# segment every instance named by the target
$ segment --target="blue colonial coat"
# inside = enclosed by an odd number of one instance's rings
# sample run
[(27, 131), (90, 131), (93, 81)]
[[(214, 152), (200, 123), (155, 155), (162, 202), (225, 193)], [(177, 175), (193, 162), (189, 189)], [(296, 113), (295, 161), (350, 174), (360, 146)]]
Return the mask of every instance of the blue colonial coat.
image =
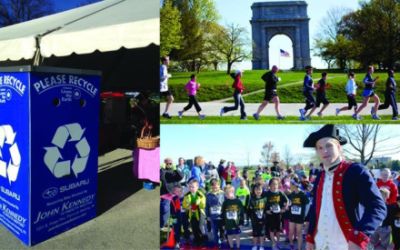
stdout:
[[(351, 241), (356, 244), (362, 249), (366, 249), (370, 236), (382, 222), (386, 216), (386, 205), (374, 180), (368, 170), (362, 165), (358, 163), (353, 163), (342, 161), (334, 172), (333, 187), (332, 191), (335, 214), (344, 235), (347, 241)], [(315, 182), (313, 202), (310, 211), (310, 224), (306, 241), (315, 245), (314, 238), (317, 232), (318, 219), (321, 206), (323, 184), (326, 172), (322, 171), (318, 176)]]

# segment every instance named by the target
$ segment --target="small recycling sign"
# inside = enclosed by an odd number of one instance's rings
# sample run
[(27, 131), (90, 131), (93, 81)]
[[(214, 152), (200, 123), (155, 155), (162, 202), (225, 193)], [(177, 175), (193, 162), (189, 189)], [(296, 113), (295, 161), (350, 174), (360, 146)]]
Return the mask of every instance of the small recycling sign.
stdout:
[[(16, 134), (13, 129), (10, 125), (2, 125), (0, 128), (0, 176), (8, 179), (10, 184), (17, 180), (19, 170), (21, 162), (21, 157), (18, 146), (15, 140)], [(9, 160), (3, 159), (3, 150), (7, 144), (8, 147), (10, 158)]]
[[(87, 140), (84, 136), (85, 129), (82, 129), (79, 123), (72, 123), (58, 127), (53, 137), (52, 142), (52, 146), (45, 147), (46, 152), (44, 156), (44, 160), (45, 164), (51, 172), (56, 178), (62, 178), (60, 177), (71, 175), (71, 170), (76, 177), (85, 170), (88, 160), (90, 151), (90, 147)], [(76, 150), (76, 155), (74, 159), (65, 159), (62, 155), (62, 151), (67, 143), (74, 143)]]

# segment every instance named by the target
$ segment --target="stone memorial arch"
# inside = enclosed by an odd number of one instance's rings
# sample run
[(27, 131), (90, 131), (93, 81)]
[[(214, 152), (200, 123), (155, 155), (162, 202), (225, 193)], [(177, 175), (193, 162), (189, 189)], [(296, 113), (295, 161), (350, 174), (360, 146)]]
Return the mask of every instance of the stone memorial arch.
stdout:
[[(252, 11), (252, 18), (250, 22), (252, 26), (252, 38), (253, 44), (252, 69), (269, 69), (271, 65), (269, 63), (269, 42), (274, 36), (282, 34), (287, 36), (291, 39), (293, 46), (293, 55), (289, 55), (293, 58), (293, 65), (295, 69), (304, 69), (304, 67), (311, 64), (309, 38), (309, 18), (307, 14), (307, 3), (304, 1), (283, 1), (279, 2), (261, 2), (253, 3), (251, 7)], [(278, 55), (279, 51), (276, 52)]]

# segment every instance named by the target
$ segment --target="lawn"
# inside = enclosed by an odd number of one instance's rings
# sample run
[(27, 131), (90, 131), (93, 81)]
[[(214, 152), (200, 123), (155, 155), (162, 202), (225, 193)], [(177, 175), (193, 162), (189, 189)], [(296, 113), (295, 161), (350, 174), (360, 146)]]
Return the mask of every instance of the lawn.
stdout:
[(312, 120), (302, 121), (299, 120), (298, 116), (287, 116), (284, 121), (278, 120), (273, 116), (264, 116), (257, 121), (251, 117), (248, 118), (248, 120), (240, 120), (238, 116), (227, 116), (223, 117), (217, 116), (208, 116), (203, 120), (199, 120), (198, 116), (187, 116), (180, 119), (178, 117), (174, 117), (171, 119), (166, 119), (162, 117), (160, 119), (160, 124), (283, 124), (281, 123), (290, 124), (324, 124), (328, 123), (333, 124), (361, 124), (396, 124), (400, 122), (391, 120), (391, 115), (382, 115), (380, 120), (374, 120), (369, 116), (363, 116), (363, 119), (359, 121), (355, 120), (350, 116), (325, 116), (321, 118), (319, 117), (312, 117)]
[[(208, 71), (206, 72), (200, 72), (197, 76), (197, 81), (202, 85), (198, 93), (198, 101), (203, 102), (217, 100), (232, 97), (232, 87), (233, 79), (223, 71)], [(282, 103), (300, 103), (304, 102), (304, 98), (302, 94), (302, 84), (305, 72), (282, 71), (277, 74), (282, 79), (278, 84), (278, 93)], [(260, 103), (263, 99), (264, 94), (263, 91), (265, 83), (260, 77), (267, 71), (261, 70), (249, 70), (244, 72), (242, 80), (246, 89), (243, 94), (251, 94), (244, 97), (246, 103)], [(327, 91), (327, 96), (330, 102), (335, 103), (346, 103), (347, 101), (344, 89), (347, 79), (346, 73), (328, 73), (328, 83), (332, 86)], [(187, 95), (184, 89), (184, 85), (188, 82), (191, 73), (185, 72), (172, 72), (172, 77), (169, 81), (169, 85), (171, 90), (174, 95), (176, 102), (187, 102)], [(380, 76), (375, 92), (383, 99), (383, 95), (387, 74), (385, 73), (375, 73), (373, 77)], [(362, 99), (361, 94), (363, 85), (362, 80), (365, 74), (361, 73), (356, 75), (356, 81), (359, 88), (357, 100), (360, 103)], [(320, 72), (314, 72), (313, 77), (316, 83), (320, 78)], [(260, 93), (251, 93), (260, 90)]]

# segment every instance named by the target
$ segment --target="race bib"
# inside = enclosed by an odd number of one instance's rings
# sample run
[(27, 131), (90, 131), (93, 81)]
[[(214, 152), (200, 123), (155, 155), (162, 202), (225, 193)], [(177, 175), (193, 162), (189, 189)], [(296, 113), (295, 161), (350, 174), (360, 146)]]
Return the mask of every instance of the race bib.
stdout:
[(263, 210), (256, 210), (256, 215), (258, 219), (262, 219), (263, 217)]
[(395, 219), (394, 222), (394, 224), (396, 228), (400, 228), (400, 219)]
[(226, 215), (227, 219), (236, 220), (237, 220), (237, 212), (235, 211), (227, 211)]
[(281, 210), (279, 205), (277, 204), (275, 204), (271, 206), (271, 211), (274, 213), (280, 213)]
[(291, 214), (296, 215), (301, 215), (301, 207), (297, 206), (291, 206)]
[(213, 206), (209, 209), (211, 210), (211, 214), (214, 215), (220, 215), (221, 213), (221, 207), (219, 206)]
[(181, 213), (184, 213), (185, 211), (185, 209), (183, 207), (182, 205), (180, 209)]

